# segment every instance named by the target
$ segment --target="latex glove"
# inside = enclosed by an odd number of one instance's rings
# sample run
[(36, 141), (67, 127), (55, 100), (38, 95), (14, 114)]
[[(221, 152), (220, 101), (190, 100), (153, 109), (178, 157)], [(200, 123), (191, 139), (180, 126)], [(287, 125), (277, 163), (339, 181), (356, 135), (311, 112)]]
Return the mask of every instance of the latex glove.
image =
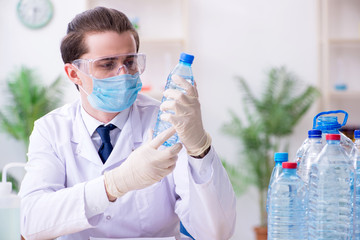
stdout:
[(174, 100), (168, 100), (163, 102), (159, 108), (163, 111), (172, 111), (176, 114), (164, 113), (160, 116), (162, 120), (170, 122), (174, 127), (181, 141), (184, 145), (189, 155), (194, 156), (199, 156), (205, 152), (211, 146), (211, 136), (204, 130), (201, 115), (200, 103), (198, 99), (197, 87), (192, 85), (184, 79), (174, 74), (171, 79), (179, 86), (185, 90), (185, 94), (179, 90), (173, 89), (169, 89), (164, 92), (165, 97)]
[(170, 128), (157, 136), (153, 139), (150, 137), (154, 134), (149, 134), (149, 141), (131, 153), (127, 159), (118, 167), (104, 174), (104, 180), (107, 193), (113, 197), (119, 197), (130, 191), (138, 189), (142, 189), (159, 181), (172, 172), (175, 167), (178, 158), (178, 154), (182, 147), (183, 146), (179, 143), (162, 150), (157, 149), (169, 138), (175, 133), (174, 128)]

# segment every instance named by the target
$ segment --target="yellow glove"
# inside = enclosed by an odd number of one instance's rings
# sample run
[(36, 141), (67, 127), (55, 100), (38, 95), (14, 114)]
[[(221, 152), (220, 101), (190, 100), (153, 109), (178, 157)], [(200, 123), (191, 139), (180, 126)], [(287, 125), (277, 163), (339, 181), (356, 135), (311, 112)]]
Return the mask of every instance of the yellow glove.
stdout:
[[(153, 139), (150, 138), (148, 142), (135, 150), (129, 156), (120, 166), (104, 174), (104, 180), (107, 193), (113, 197), (119, 197), (130, 191), (147, 187), (159, 181), (172, 172), (175, 167), (178, 156), (177, 156), (182, 147), (183, 146), (179, 143), (162, 150), (157, 149), (169, 138), (175, 133), (174, 128), (169, 128)], [(152, 137), (152, 134), (148, 135)]]
[(189, 155), (194, 156), (198, 156), (205, 152), (211, 145), (211, 136), (204, 130), (202, 122), (200, 104), (198, 97), (197, 87), (192, 85), (184, 79), (174, 74), (171, 79), (179, 86), (185, 90), (185, 94), (179, 90), (173, 89), (169, 89), (164, 92), (164, 96), (170, 100), (164, 101), (159, 108), (163, 111), (172, 111), (176, 114), (164, 113), (160, 116), (162, 120), (170, 122), (174, 127), (181, 141), (184, 145)]

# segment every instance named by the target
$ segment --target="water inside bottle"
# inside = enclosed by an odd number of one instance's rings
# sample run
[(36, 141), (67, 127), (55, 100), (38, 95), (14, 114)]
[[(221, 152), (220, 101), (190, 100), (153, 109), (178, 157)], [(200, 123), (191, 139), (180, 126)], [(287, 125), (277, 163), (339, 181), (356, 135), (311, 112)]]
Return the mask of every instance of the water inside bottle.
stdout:
[[(154, 136), (156, 136), (161, 132), (171, 127), (172, 125), (171, 123), (164, 121), (157, 121), (154, 133)], [(168, 77), (168, 85), (166, 88), (179, 90), (180, 91), (185, 94), (186, 94), (186, 90), (176, 84), (172, 81), (171, 80), (171, 75), (172, 77), (171, 73)], [(168, 147), (173, 145), (179, 142), (179, 139), (177, 134), (176, 133), (166, 141), (163, 145)], [(178, 75), (183, 78), (190, 83), (193, 84), (193, 77)], [(174, 111), (168, 110), (166, 111), (159, 111), (158, 115), (158, 119), (160, 119), (160, 117), (164, 112), (172, 114), (175, 114)], [(162, 102), (167, 101), (173, 101), (173, 99), (163, 97)]]

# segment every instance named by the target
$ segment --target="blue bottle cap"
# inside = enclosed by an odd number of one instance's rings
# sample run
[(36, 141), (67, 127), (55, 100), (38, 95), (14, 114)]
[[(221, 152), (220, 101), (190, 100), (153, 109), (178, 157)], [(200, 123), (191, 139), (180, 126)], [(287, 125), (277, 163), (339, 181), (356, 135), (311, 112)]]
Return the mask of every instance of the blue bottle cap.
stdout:
[(318, 118), (317, 125), (315, 129), (318, 129), (323, 131), (330, 130), (334, 130), (339, 129), (343, 126), (338, 122), (337, 116), (322, 116)]
[(288, 161), (288, 153), (286, 152), (278, 152), (274, 154), (274, 161), (277, 162), (284, 162)]
[[(313, 129), (328, 130), (335, 130), (340, 128), (346, 124), (348, 118), (348, 114), (346, 111), (342, 110), (333, 110), (335, 111), (331, 111), (321, 112), (316, 115), (313, 120)], [(344, 114), (343, 124), (338, 123), (337, 118), (336, 116), (330, 116), (328, 115), (330, 114)], [(329, 116), (322, 116), (323, 115), (327, 115)]]
[(355, 129), (354, 134), (355, 139), (359, 139), (360, 137), (360, 130), (356, 130)]
[(193, 63), (194, 57), (194, 56), (189, 54), (183, 53), (181, 53), (180, 57), (180, 61), (185, 62), (191, 64)]
[(312, 129), (308, 131), (308, 137), (311, 138), (321, 138), (322, 136), (322, 131), (317, 129)]

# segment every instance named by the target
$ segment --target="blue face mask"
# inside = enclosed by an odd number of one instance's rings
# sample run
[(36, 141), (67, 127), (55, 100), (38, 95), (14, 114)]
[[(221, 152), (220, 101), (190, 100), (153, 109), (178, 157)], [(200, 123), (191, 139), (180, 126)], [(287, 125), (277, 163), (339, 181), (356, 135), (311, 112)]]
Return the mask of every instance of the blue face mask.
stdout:
[(87, 99), (93, 108), (106, 112), (120, 112), (128, 108), (133, 104), (137, 97), (138, 93), (142, 89), (142, 84), (138, 73), (133, 75), (129, 74), (125, 74), (119, 75), (113, 77), (102, 79), (97, 79), (92, 76), (93, 84), (93, 90), (90, 95), (82, 88), (88, 95)]

